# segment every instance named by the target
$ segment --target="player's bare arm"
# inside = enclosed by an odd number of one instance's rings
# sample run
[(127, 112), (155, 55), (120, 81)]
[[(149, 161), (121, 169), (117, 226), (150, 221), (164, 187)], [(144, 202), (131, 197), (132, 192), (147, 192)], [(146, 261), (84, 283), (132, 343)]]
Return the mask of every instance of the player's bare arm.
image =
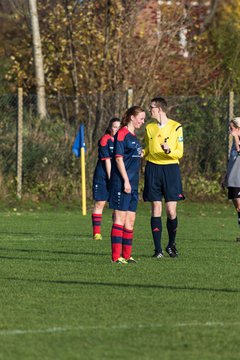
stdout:
[(124, 192), (129, 193), (131, 193), (131, 187), (127, 173), (125, 167), (123, 159), (123, 157), (117, 157), (116, 159), (116, 163), (119, 171), (124, 181)]

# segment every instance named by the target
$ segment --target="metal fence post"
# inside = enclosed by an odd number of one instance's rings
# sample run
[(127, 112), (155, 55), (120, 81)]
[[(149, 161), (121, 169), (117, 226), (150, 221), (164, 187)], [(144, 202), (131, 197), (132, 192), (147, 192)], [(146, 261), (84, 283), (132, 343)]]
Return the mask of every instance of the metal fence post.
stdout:
[(18, 113), (17, 134), (17, 196), (20, 200), (22, 196), (22, 155), (23, 143), (22, 139), (23, 135), (23, 90), (20, 86), (18, 89)]
[[(234, 113), (234, 93), (235, 92), (231, 91), (229, 93), (229, 97), (228, 114), (228, 123), (233, 119)], [(233, 140), (233, 139), (230, 133), (228, 137), (228, 158), (229, 158), (232, 146)]]
[(127, 93), (127, 108), (129, 108), (133, 106), (133, 90), (132, 88), (128, 88)]

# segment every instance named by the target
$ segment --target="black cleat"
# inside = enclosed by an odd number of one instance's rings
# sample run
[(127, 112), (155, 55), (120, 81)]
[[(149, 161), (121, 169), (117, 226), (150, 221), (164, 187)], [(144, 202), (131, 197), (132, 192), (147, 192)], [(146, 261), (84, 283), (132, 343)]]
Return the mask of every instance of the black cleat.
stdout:
[(171, 248), (173, 252), (174, 252), (176, 256), (178, 256), (178, 252), (175, 244), (173, 244)]
[(166, 250), (167, 254), (168, 253), (171, 258), (174, 258), (178, 256), (178, 253), (176, 248), (175, 245), (171, 247), (167, 247)]
[(164, 256), (162, 251), (155, 251), (152, 257), (155, 258), (159, 259), (163, 257)]

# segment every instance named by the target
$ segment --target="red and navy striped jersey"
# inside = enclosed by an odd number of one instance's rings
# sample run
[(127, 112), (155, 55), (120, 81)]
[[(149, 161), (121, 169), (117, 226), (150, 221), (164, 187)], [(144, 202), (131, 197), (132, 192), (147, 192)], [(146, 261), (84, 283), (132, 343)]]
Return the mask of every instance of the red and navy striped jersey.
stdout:
[(142, 148), (135, 134), (131, 133), (126, 127), (122, 127), (117, 133), (114, 138), (114, 153), (112, 165), (111, 180), (114, 184), (114, 185), (120, 189), (122, 189), (124, 183), (121, 175), (118, 170), (115, 159), (117, 157), (123, 157), (125, 168), (128, 175), (129, 181), (133, 190), (137, 190), (139, 181), (139, 173), (141, 158)]
[(108, 134), (104, 134), (101, 138), (98, 143), (98, 159), (93, 178), (93, 184), (99, 184), (106, 185), (107, 187), (107, 182), (108, 180), (106, 168), (104, 160), (109, 159), (111, 159), (113, 155), (114, 142), (114, 138), (110, 135)]
[(98, 159), (101, 160), (105, 160), (108, 158), (112, 158), (113, 150), (113, 146), (114, 138), (109, 134), (104, 134), (101, 138), (98, 143)]

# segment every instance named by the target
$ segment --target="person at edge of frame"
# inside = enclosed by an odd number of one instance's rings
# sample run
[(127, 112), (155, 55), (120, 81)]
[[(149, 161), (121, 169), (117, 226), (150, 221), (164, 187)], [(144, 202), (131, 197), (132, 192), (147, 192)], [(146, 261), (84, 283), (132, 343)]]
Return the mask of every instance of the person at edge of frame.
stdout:
[[(230, 121), (229, 126), (229, 132), (233, 137), (233, 141), (228, 162), (227, 171), (223, 180), (222, 185), (225, 189), (226, 186), (228, 190), (228, 199), (231, 200), (237, 213), (237, 223), (240, 229), (240, 117), (235, 117)], [(236, 241), (240, 241), (240, 236), (236, 237)]]
[(141, 159), (143, 155), (142, 147), (137, 138), (135, 131), (141, 127), (144, 123), (146, 114), (144, 110), (139, 106), (132, 106), (127, 110), (122, 119), (120, 128), (115, 136), (114, 145), (114, 154), (111, 173), (110, 186), (109, 207), (114, 210), (114, 221), (112, 225), (111, 234), (112, 263), (123, 264), (136, 263), (136, 260), (131, 256), (132, 252), (133, 232), (136, 215), (136, 211), (138, 202), (138, 194), (139, 174)]
[(107, 129), (104, 134), (98, 142), (98, 159), (96, 167), (94, 172), (92, 189), (93, 199), (95, 201), (92, 213), (92, 218), (93, 240), (102, 240), (101, 229), (102, 219), (102, 215), (104, 207), (109, 196), (109, 182), (111, 171), (111, 162), (113, 151), (114, 136), (119, 129), (120, 125), (120, 118), (114, 117), (110, 119)]
[(151, 116), (155, 120), (147, 125), (145, 131), (145, 144), (144, 155), (147, 162), (146, 163), (144, 178), (143, 200), (146, 202), (151, 202), (151, 228), (154, 245), (154, 251), (153, 258), (161, 259), (164, 255), (161, 242), (162, 232), (162, 199), (164, 196), (167, 219), (168, 243), (166, 247), (166, 251), (171, 258), (175, 258), (179, 255), (176, 246), (176, 233), (178, 225), (177, 210), (177, 201), (185, 199), (182, 190), (182, 186), (179, 162), (183, 155), (183, 134), (182, 125), (178, 122), (168, 118), (167, 114), (168, 108), (167, 101), (162, 97), (156, 97), (151, 100), (149, 109)]

